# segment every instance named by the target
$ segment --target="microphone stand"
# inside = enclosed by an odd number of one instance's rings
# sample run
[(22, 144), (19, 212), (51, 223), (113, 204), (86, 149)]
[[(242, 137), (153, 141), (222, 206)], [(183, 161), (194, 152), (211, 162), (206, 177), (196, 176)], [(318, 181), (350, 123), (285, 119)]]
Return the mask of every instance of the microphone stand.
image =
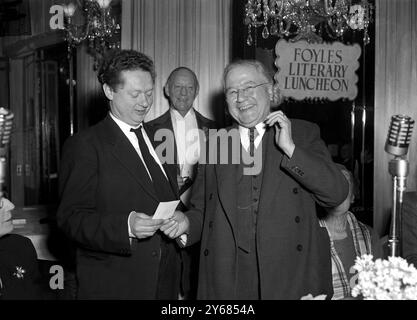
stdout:
[(406, 189), (406, 182), (409, 171), (409, 164), (407, 160), (401, 157), (397, 156), (389, 162), (389, 172), (392, 177), (393, 187), (392, 194), (393, 198), (392, 213), (392, 219), (388, 243), (389, 251), (389, 256), (393, 257), (402, 255), (402, 247), (401, 243), (402, 237), (402, 217), (403, 199), (403, 195)]

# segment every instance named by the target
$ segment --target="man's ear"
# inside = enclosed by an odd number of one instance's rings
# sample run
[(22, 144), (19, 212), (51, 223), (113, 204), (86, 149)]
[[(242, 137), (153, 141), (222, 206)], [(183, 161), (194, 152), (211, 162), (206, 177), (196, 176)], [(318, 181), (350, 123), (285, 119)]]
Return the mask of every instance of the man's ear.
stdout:
[(169, 94), (169, 90), (168, 85), (167, 83), (164, 87), (164, 92), (166, 97), (168, 98), (170, 95)]
[(108, 100), (112, 101), (113, 99), (114, 92), (112, 88), (108, 85), (107, 84), (103, 84), (103, 90)]
[(196, 90), (195, 97), (197, 97), (199, 93), (199, 83), (196, 87)]

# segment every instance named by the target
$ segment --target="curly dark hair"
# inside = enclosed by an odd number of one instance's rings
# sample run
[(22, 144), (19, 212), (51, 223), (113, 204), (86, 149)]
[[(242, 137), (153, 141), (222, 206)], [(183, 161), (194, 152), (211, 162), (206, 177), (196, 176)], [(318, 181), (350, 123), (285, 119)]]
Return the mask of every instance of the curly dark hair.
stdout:
[(133, 50), (111, 50), (106, 55), (100, 65), (97, 76), (98, 79), (101, 84), (106, 84), (115, 90), (118, 85), (122, 84), (122, 79), (119, 78), (122, 71), (126, 71), (141, 70), (150, 73), (154, 83), (156, 75), (153, 61), (146, 55), (140, 52)]

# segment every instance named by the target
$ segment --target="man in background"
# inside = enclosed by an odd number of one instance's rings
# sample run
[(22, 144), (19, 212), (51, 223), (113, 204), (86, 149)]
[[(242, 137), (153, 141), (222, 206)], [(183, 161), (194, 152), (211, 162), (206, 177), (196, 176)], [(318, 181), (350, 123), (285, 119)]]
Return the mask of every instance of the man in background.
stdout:
[[(209, 129), (216, 129), (216, 122), (206, 118), (193, 107), (194, 103), (199, 91), (199, 83), (197, 77), (193, 71), (185, 67), (178, 67), (172, 71), (168, 78), (164, 89), (165, 95), (169, 101), (169, 110), (159, 117), (148, 123), (154, 133), (161, 129), (167, 129), (174, 133), (175, 140), (174, 151), (174, 164), (169, 164), (174, 167), (177, 173), (177, 179), (184, 211), (189, 205), (190, 190), (196, 175), (198, 166), (197, 163), (200, 156), (200, 145), (204, 143)], [(197, 278), (199, 248), (198, 243), (194, 246), (187, 248), (183, 254), (183, 294), (185, 299), (191, 299), (195, 298)]]
[(193, 107), (194, 103), (199, 91), (199, 83), (197, 77), (193, 71), (185, 67), (179, 67), (172, 71), (167, 80), (164, 90), (165, 94), (169, 101), (169, 110), (159, 117), (147, 123), (155, 132), (159, 129), (168, 129), (174, 132), (175, 140), (175, 150), (174, 161), (177, 168), (177, 175), (181, 198), (187, 207), (189, 204), (189, 190), (194, 180), (197, 168), (196, 164), (200, 155), (200, 148), (195, 148), (202, 144), (205, 137), (196, 133), (200, 132), (207, 132), (207, 130), (216, 128), (216, 123), (210, 119), (206, 118)]

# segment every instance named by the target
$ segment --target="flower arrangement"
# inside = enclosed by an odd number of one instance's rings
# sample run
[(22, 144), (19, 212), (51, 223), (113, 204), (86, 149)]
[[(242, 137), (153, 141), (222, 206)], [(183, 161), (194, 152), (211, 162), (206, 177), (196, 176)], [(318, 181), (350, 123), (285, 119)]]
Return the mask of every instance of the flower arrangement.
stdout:
[(417, 270), (412, 264), (408, 264), (406, 260), (400, 257), (390, 257), (386, 260), (378, 259), (375, 262), (372, 255), (365, 255), (356, 258), (354, 267), (358, 272), (358, 284), (352, 289), (352, 296), (357, 297), (361, 296), (366, 300), (417, 300)]

